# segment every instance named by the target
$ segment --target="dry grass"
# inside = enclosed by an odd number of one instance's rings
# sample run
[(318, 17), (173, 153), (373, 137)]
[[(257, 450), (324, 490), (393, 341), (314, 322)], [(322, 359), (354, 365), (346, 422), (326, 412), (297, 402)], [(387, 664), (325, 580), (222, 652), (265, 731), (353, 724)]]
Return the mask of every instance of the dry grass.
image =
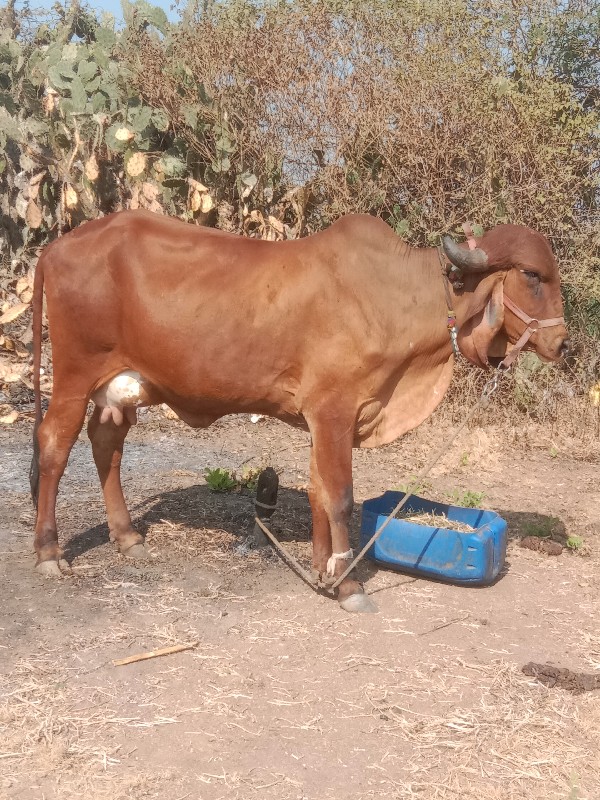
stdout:
[[(547, 559), (511, 546), (507, 580), (488, 590), (460, 590), (384, 571), (368, 573), (368, 586), (383, 613), (352, 618), (290, 577), (285, 567), (255, 554), (241, 560), (234, 551), (251, 520), (251, 499), (238, 495), (212, 496), (202, 487), (188, 486), (183, 473), (178, 480), (186, 488), (134, 503), (157, 557), (146, 565), (134, 565), (118, 557), (106, 543), (76, 557), (77, 575), (58, 584), (38, 584), (30, 572), (7, 572), (8, 599), (24, 597), (5, 618), (27, 634), (0, 644), (3, 669), (0, 678), (0, 797), (10, 800), (124, 800), (201, 798), (205, 800), (380, 800), (481, 800), (599, 800), (600, 691), (574, 695), (544, 686), (520, 673), (520, 665), (548, 650), (562, 667), (600, 669), (600, 642), (594, 621), (598, 619), (598, 557)], [(356, 455), (359, 491), (369, 494), (391, 474), (399, 480), (420, 461), (429, 433), (425, 431), (402, 446)], [(283, 487), (276, 519), (284, 543), (303, 560), (309, 561), (309, 513), (305, 495)], [(456, 486), (461, 451), (469, 449), (468, 488), (490, 463), (491, 434), (472, 430), (447, 455), (443, 468)], [(578, 525), (593, 525), (593, 504), (583, 494), (596, 489), (593, 467), (569, 461), (560, 477), (583, 493), (571, 511)], [(514, 500), (515, 481), (499, 471), (492, 472), (514, 508), (539, 508), (545, 474), (529, 454), (530, 486)], [(115, 669), (111, 659), (195, 639), (201, 642), (195, 651)], [(85, 531), (90, 507), (70, 498), (67, 531)], [(251, 447), (259, 452), (264, 438), (281, 442), (284, 434), (267, 422)], [(295, 455), (287, 454), (288, 487), (304, 479)], [(156, 477), (139, 471), (136, 493), (156, 484)], [(502, 459), (493, 469), (517, 469), (520, 458)], [(23, 553), (11, 554), (11, 571), (25, 562)], [(288, 443), (304, 441), (292, 430)]]
[(588, 631), (584, 631), (580, 633), (584, 643), (584, 648), (587, 655), (587, 661), (592, 668), (596, 670), (600, 670), (600, 634), (596, 634)]
[[(0, 737), (4, 746), (0, 762), (0, 784), (10, 797), (57, 797), (116, 798), (165, 797), (176, 777), (180, 786), (193, 777), (190, 796), (199, 796), (193, 787), (205, 786), (209, 798), (310, 798), (297, 776), (283, 769), (245, 768), (236, 751), (242, 741), (248, 748), (270, 736), (300, 738), (309, 746), (294, 745), (310, 764), (311, 741), (332, 742), (349, 729), (363, 731), (355, 744), (368, 748), (369, 768), (377, 779), (372, 787), (350, 797), (426, 798), (430, 800), (479, 800), (482, 793), (495, 800), (596, 800), (599, 783), (600, 698), (597, 692), (575, 697), (561, 690), (551, 690), (523, 676), (515, 665), (500, 661), (484, 665), (446, 656), (447, 647), (432, 653), (429, 661), (400, 672), (393, 657), (369, 654), (370, 634), (348, 617), (313, 615), (307, 608), (294, 612), (276, 594), (250, 605), (245, 597), (215, 588), (210, 598), (213, 608), (240, 607), (243, 617), (229, 629), (228, 642), (203, 642), (197, 650), (151, 667), (140, 685), (135, 678), (126, 690), (105, 666), (110, 657), (138, 647), (141, 640), (157, 646), (172, 643), (182, 636), (181, 613), (190, 601), (189, 592), (162, 585), (152, 591), (155, 625), (123, 625), (70, 639), (70, 649), (43, 647), (29, 657), (19, 659), (10, 673), (3, 677), (0, 704)], [(148, 733), (170, 727), (183, 728), (193, 747), (204, 741), (216, 743), (234, 760), (225, 768), (222, 761), (212, 769), (202, 767), (185, 776), (148, 768), (136, 774), (128, 758)], [(103, 581), (99, 595), (117, 616), (124, 607), (141, 614), (152, 597), (132, 582)], [(412, 608), (434, 606), (435, 588), (418, 582), (408, 587), (406, 599)], [(249, 676), (245, 652), (252, 663), (266, 647), (279, 654), (276, 669), (266, 667), (261, 680)], [(314, 681), (306, 671), (315, 643), (337, 677)], [(177, 686), (193, 685), (192, 697), (178, 696)], [(584, 644), (592, 656), (598, 643), (592, 636)], [(418, 635), (418, 627), (408, 622), (407, 634)], [(451, 622), (470, 624), (467, 616)], [(188, 636), (195, 630), (183, 623)]]
[(123, 756), (123, 746), (113, 741), (109, 733), (114, 725), (123, 725), (129, 722), (106, 713), (106, 698), (93, 687), (81, 697), (69, 684), (70, 674), (57, 668), (57, 651), (41, 652), (17, 663), (9, 678), (3, 679), (0, 713), (0, 737), (4, 743), (0, 764), (0, 786), (11, 796), (33, 797), (37, 790), (60, 773), (60, 797), (133, 798), (140, 796), (140, 791), (157, 783), (158, 777), (144, 774), (121, 776), (111, 774)]
[[(427, 796), (428, 800), (476, 799), (485, 791), (486, 796), (500, 800), (570, 798), (593, 800), (597, 797), (600, 760), (597, 743), (600, 732), (600, 704), (597, 696), (588, 695), (580, 702), (565, 692), (552, 692), (534, 681), (527, 679), (511, 665), (502, 662), (487, 667), (459, 662), (440, 670), (436, 665), (414, 673), (410, 682), (385, 686), (366, 685), (364, 689), (365, 705), (358, 700), (354, 710), (369, 708), (374, 721), (371, 731), (382, 739), (381, 750), (386, 751), (381, 763), (394, 751), (394, 741), (411, 742), (413, 755), (406, 767), (411, 780), (390, 781), (390, 796), (403, 798)], [(426, 713), (410, 708), (415, 696), (435, 706), (444, 697), (457, 706), (444, 713)], [(460, 708), (460, 697), (464, 691), (482, 695), (473, 708)]]
[(440, 514), (423, 512), (412, 514), (400, 514), (399, 518), (415, 524), (436, 528), (452, 530), (465, 533), (469, 533), (475, 530), (472, 526), (457, 520), (451, 520), (445, 515), (441, 513)]

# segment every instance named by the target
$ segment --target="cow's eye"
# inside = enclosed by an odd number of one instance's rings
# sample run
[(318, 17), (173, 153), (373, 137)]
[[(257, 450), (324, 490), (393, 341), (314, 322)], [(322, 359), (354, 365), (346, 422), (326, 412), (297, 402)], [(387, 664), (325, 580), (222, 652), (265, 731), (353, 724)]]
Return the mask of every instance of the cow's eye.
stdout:
[(528, 279), (533, 281), (538, 282), (540, 281), (540, 277), (538, 273), (531, 271), (522, 270), (523, 273)]

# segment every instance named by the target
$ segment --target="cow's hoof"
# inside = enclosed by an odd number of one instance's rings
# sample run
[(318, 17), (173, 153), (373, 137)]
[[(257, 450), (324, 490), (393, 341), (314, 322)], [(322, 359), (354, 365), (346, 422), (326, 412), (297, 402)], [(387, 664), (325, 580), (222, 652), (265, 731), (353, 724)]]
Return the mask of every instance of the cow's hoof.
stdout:
[(121, 550), (122, 555), (128, 558), (139, 561), (147, 561), (151, 559), (151, 554), (147, 546), (141, 543), (137, 543), (124, 550)]
[(339, 601), (340, 607), (346, 611), (352, 613), (378, 613), (378, 608), (374, 601), (369, 596), (363, 592), (350, 595), (344, 599)]
[(61, 558), (60, 561), (50, 560), (43, 561), (38, 563), (35, 568), (36, 572), (46, 577), (55, 578), (59, 578), (71, 573), (71, 569), (67, 561)]

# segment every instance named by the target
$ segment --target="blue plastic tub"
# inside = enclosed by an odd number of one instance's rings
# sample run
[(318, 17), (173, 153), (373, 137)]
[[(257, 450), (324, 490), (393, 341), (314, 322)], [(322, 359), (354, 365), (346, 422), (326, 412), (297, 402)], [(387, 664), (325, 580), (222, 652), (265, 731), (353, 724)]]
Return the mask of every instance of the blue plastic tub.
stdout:
[[(493, 511), (460, 507), (431, 501), (412, 495), (400, 513), (406, 515), (417, 514), (421, 512), (442, 514), (450, 520), (460, 521), (474, 528), (473, 532), (463, 533), (456, 530), (432, 527), (394, 518), (365, 555), (377, 563), (405, 572), (466, 585), (484, 585), (493, 582), (504, 565), (506, 550), (506, 521)], [(389, 491), (379, 497), (363, 502), (360, 541), (360, 548), (364, 546), (404, 495), (400, 492)]]

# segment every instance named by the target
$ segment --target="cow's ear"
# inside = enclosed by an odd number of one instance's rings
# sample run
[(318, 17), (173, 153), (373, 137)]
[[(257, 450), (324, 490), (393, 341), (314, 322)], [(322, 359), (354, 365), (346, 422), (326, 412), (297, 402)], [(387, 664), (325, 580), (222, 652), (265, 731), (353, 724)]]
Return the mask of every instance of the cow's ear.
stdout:
[(481, 280), (471, 296), (466, 315), (459, 327), (458, 338), (459, 347), (464, 356), (473, 363), (484, 368), (489, 365), (489, 356), (494, 355), (502, 355), (498, 350), (506, 347), (506, 341), (501, 342), (499, 336), (504, 320), (503, 287), (505, 272), (493, 274)]

